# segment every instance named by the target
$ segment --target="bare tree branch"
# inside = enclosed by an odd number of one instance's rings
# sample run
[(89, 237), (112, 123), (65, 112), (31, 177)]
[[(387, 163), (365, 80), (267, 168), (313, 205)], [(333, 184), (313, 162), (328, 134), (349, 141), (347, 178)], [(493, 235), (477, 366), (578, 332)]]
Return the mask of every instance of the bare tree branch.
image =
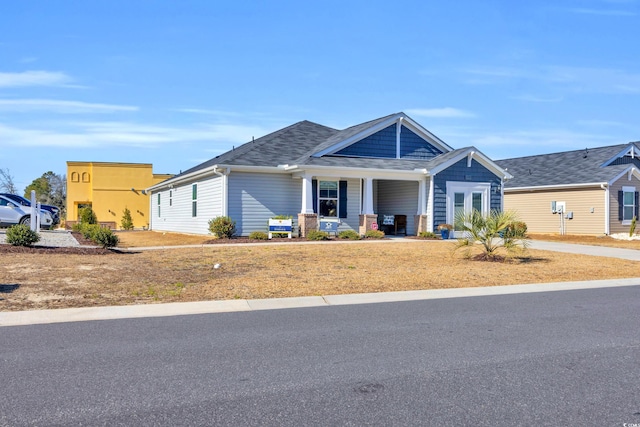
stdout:
[(10, 173), (9, 169), (0, 169), (0, 188), (1, 192), (9, 193), (13, 194), (17, 194), (17, 189), (14, 183), (13, 178)]

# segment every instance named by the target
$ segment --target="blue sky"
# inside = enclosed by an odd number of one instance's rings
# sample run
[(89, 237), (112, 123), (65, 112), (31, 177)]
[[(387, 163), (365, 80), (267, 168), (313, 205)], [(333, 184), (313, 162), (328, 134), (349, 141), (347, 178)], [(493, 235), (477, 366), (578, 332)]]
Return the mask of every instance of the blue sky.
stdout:
[(640, 141), (640, 47), (636, 29), (640, 14), (640, 0), (539, 0), (531, 2), (459, 0), (455, 2), (417, 1), (233, 1), (88, 1), (34, 0), (3, 2), (0, 25), (0, 168), (9, 169), (20, 192), (44, 171), (66, 174), (66, 161), (108, 161), (153, 163), (155, 173), (178, 173), (245, 142), (304, 119), (340, 129), (402, 110), (455, 149), (472, 145), (496, 159)]

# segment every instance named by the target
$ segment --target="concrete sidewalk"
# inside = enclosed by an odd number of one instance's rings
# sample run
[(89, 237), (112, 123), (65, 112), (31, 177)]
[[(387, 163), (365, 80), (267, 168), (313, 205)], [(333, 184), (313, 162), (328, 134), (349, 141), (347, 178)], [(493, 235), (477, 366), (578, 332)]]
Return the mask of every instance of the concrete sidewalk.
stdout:
[(337, 295), (288, 298), (245, 300), (212, 301), (101, 307), (25, 311), (17, 312), (0, 312), (0, 327), (39, 324), (151, 317), (160, 317), (184, 315), (221, 313), (230, 312), (315, 307), (409, 301), (465, 297), (490, 296), (524, 293), (560, 291), (631, 286), (640, 286), (640, 278), (632, 278), (578, 282), (565, 282), (452, 289)]
[(617, 258), (635, 261), (640, 261), (640, 250), (619, 248), (600, 246), (596, 246), (544, 241), (533, 241), (532, 239), (530, 247), (532, 249), (578, 254), (589, 255), (603, 257)]

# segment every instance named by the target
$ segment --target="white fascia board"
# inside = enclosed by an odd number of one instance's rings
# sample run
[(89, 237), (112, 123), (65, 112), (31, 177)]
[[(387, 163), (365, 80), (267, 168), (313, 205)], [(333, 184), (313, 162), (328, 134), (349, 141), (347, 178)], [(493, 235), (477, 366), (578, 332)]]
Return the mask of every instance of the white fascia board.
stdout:
[(169, 185), (175, 185), (205, 177), (215, 174), (221, 175), (230, 173), (232, 170), (236, 172), (251, 172), (274, 173), (282, 173), (286, 170), (284, 165), (275, 167), (265, 166), (235, 165), (216, 164), (207, 168), (200, 170), (168, 180), (145, 189), (145, 191), (152, 191), (169, 187)]
[(635, 177), (640, 180), (640, 172), (636, 166), (634, 165), (628, 165), (630, 166), (626, 168), (606, 184), (611, 185), (617, 181), (621, 178), (626, 174), (630, 174), (630, 173)]
[(383, 169), (361, 168), (341, 168), (330, 166), (311, 166), (307, 168), (292, 166), (288, 170), (294, 177), (311, 176), (354, 178), (360, 179), (361, 178), (386, 179), (393, 180), (419, 180), (424, 178), (425, 174), (424, 169), (410, 170), (395, 170)]
[(434, 175), (448, 168), (454, 164), (468, 156), (469, 154), (473, 153), (473, 159), (477, 160), (482, 165), (497, 176), (498, 176), (502, 179), (508, 180), (513, 178), (513, 176), (505, 170), (501, 168), (485, 155), (473, 147), (470, 147), (447, 161), (429, 170), (430, 175)]
[(409, 129), (415, 133), (421, 136), (435, 146), (445, 153), (449, 152), (453, 150), (453, 148), (449, 146), (440, 139), (418, 123), (406, 116), (405, 116), (402, 124)]
[(162, 182), (149, 187), (144, 190), (147, 191), (151, 191), (158, 190), (163, 188), (167, 188), (171, 185), (179, 184), (186, 181), (190, 181), (196, 178), (203, 176), (208, 176), (212, 174), (215, 174), (220, 167), (219, 165), (213, 165), (209, 167), (185, 175), (181, 175)]
[(624, 149), (614, 156), (606, 161), (600, 167), (604, 167), (608, 166), (616, 160), (622, 157), (628, 153), (631, 149), (635, 149), (636, 148), (634, 143), (629, 143)]
[(570, 184), (549, 185), (541, 186), (515, 187), (505, 187), (504, 190), (505, 193), (513, 192), (526, 191), (549, 190), (568, 190), (576, 188), (596, 187), (600, 188), (604, 185), (610, 185), (606, 182), (594, 182), (592, 183)]
[(398, 121), (398, 119), (403, 115), (396, 115), (388, 119), (362, 131), (321, 151), (315, 153), (310, 156), (313, 157), (321, 157), (328, 154), (332, 154), (335, 152), (340, 150), (385, 128), (389, 126)]

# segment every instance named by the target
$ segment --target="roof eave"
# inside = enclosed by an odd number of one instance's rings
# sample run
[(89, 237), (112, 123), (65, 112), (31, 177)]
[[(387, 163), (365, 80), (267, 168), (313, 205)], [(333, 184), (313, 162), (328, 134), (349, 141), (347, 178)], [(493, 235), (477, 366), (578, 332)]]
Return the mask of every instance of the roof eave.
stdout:
[(512, 187), (504, 187), (505, 194), (506, 192), (527, 191), (545, 190), (564, 189), (577, 188), (596, 187), (601, 187), (604, 185), (610, 185), (610, 182), (593, 182), (589, 183), (585, 183), (563, 184), (552, 185), (534, 186)]

